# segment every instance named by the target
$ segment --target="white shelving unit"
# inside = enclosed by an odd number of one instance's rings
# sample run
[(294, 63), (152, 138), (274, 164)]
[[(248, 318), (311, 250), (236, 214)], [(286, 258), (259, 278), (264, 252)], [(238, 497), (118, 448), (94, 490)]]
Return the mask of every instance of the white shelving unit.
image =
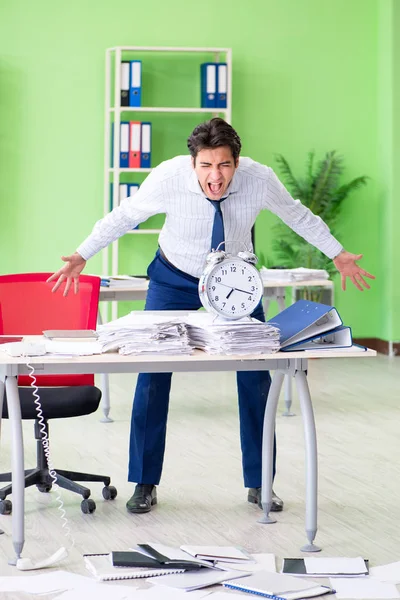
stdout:
[[(121, 178), (121, 173), (148, 173), (153, 169), (129, 168), (120, 168), (119, 150), (120, 146), (120, 125), (122, 112), (143, 113), (189, 113), (214, 116), (222, 116), (227, 122), (231, 123), (232, 91), (232, 49), (226, 48), (154, 47), (120, 46), (106, 50), (105, 103), (104, 164), (104, 216), (109, 212), (110, 202), (110, 187), (111, 175), (113, 182), (113, 190), (112, 207), (118, 206), (119, 186)], [(121, 64), (127, 52), (148, 53), (171, 53), (171, 73), (173, 74), (173, 54), (197, 53), (210, 56), (209, 60), (215, 62), (221, 62), (221, 55), (227, 64), (227, 108), (202, 108), (198, 106), (190, 107), (164, 107), (152, 106), (130, 107), (120, 105), (121, 71)], [(118, 275), (118, 241), (111, 246), (111, 275)], [(142, 234), (159, 235), (160, 229), (138, 229), (128, 232), (134, 235)], [(110, 273), (109, 250), (105, 249), (103, 253), (103, 273)], [(112, 116), (114, 118), (113, 161), (114, 167), (110, 167), (111, 127)], [(114, 76), (112, 79), (112, 67), (114, 72)], [(115, 100), (114, 106), (112, 102), (113, 96)], [(173, 83), (173, 76), (171, 76), (171, 83)], [(144, 63), (143, 69), (147, 68)], [(171, 158), (167, 156), (163, 159)]]

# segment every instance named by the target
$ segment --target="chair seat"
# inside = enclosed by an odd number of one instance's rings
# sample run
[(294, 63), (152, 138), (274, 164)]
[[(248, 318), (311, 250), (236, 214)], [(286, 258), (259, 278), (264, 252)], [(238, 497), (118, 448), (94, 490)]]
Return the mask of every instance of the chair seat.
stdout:
[[(78, 387), (45, 387), (39, 388), (39, 393), (43, 416), (44, 419), (64, 418), (81, 416), (91, 414), (97, 410), (101, 399), (101, 390), (94, 386), (80, 386)], [(33, 389), (29, 387), (19, 387), (19, 391), (21, 406), (21, 417), (25, 420), (38, 418), (36, 407), (34, 402)], [(8, 418), (8, 410), (6, 394), (5, 393), (2, 415), (3, 418)]]

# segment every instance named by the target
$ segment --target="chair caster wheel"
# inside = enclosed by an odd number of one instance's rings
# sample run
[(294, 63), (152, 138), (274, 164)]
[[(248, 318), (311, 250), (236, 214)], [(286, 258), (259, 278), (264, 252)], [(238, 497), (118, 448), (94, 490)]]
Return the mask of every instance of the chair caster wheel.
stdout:
[(84, 499), (81, 503), (81, 509), (84, 514), (89, 514), (93, 513), (96, 509), (96, 505), (94, 501), (93, 500), (89, 498), (90, 499)]
[(0, 514), (3, 515), (10, 515), (12, 511), (12, 503), (10, 500), (6, 499), (0, 501)]
[(37, 484), (37, 489), (42, 493), (48, 493), (50, 492), (52, 488), (52, 484)]
[(106, 500), (112, 500), (116, 498), (117, 494), (117, 489), (113, 486), (105, 486), (102, 491), (103, 498)]

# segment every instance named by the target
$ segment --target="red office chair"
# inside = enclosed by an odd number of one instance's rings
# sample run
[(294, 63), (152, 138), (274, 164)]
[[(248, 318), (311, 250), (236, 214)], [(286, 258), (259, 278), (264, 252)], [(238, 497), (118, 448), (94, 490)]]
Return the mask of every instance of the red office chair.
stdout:
[[(56, 294), (51, 292), (54, 283), (45, 283), (51, 273), (28, 273), (0, 276), (0, 335), (36, 335), (47, 329), (96, 329), (100, 284), (100, 278), (86, 275), (81, 276), (79, 294), (70, 293), (64, 298), (60, 289)], [(94, 384), (94, 375), (37, 375), (37, 381), (46, 431), (48, 436), (48, 420), (54, 418), (65, 418), (91, 414), (97, 410), (101, 399), (101, 392)], [(53, 480), (50, 475), (41, 439), (41, 433), (29, 376), (18, 377), (22, 419), (35, 419), (34, 431), (37, 442), (37, 468), (25, 470), (25, 487), (36, 485), (40, 492), (50, 492)], [(92, 513), (96, 507), (95, 502), (90, 498), (91, 490), (75, 482), (104, 482), (103, 496), (106, 500), (115, 498), (117, 494), (115, 487), (110, 485), (110, 477), (56, 469), (58, 486), (82, 495), (84, 499), (81, 504), (81, 508), (84, 513)], [(0, 514), (10, 514), (12, 509), (11, 501), (5, 499), (12, 491), (11, 484), (0, 489)], [(11, 473), (0, 474), (0, 481), (6, 482), (11, 481)], [(7, 402), (5, 395), (2, 417), (8, 418)]]

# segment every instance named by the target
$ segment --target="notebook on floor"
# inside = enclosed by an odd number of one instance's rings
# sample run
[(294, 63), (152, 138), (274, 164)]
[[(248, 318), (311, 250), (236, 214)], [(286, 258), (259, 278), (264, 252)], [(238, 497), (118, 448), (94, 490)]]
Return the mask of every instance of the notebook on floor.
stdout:
[(343, 557), (337, 558), (322, 557), (318, 558), (283, 558), (282, 573), (297, 576), (322, 577), (362, 577), (368, 575), (369, 571), (369, 561), (360, 557), (354, 558), (347, 558)]
[(89, 572), (99, 581), (107, 581), (144, 578), (165, 575), (173, 573), (178, 574), (184, 573), (183, 569), (160, 568), (126, 567), (113, 567), (111, 560), (111, 554), (104, 555), (85, 555), (84, 557), (85, 565)]
[(231, 579), (246, 577), (249, 573), (234, 571), (220, 571), (209, 569), (202, 569), (197, 571), (188, 571), (181, 575), (169, 575), (161, 577), (152, 578), (151, 583), (156, 585), (165, 586), (178, 590), (186, 591), (186, 592), (214, 585)]
[(183, 545), (179, 548), (186, 553), (196, 558), (204, 560), (219, 561), (237, 563), (235, 562), (241, 563), (250, 561), (254, 562), (254, 559), (246, 552), (234, 546), (211, 546)]
[(256, 573), (239, 580), (227, 581), (223, 582), (223, 586), (230, 589), (277, 600), (293, 600), (316, 597), (334, 592), (331, 587), (319, 585), (313, 582), (278, 573), (265, 572)]

